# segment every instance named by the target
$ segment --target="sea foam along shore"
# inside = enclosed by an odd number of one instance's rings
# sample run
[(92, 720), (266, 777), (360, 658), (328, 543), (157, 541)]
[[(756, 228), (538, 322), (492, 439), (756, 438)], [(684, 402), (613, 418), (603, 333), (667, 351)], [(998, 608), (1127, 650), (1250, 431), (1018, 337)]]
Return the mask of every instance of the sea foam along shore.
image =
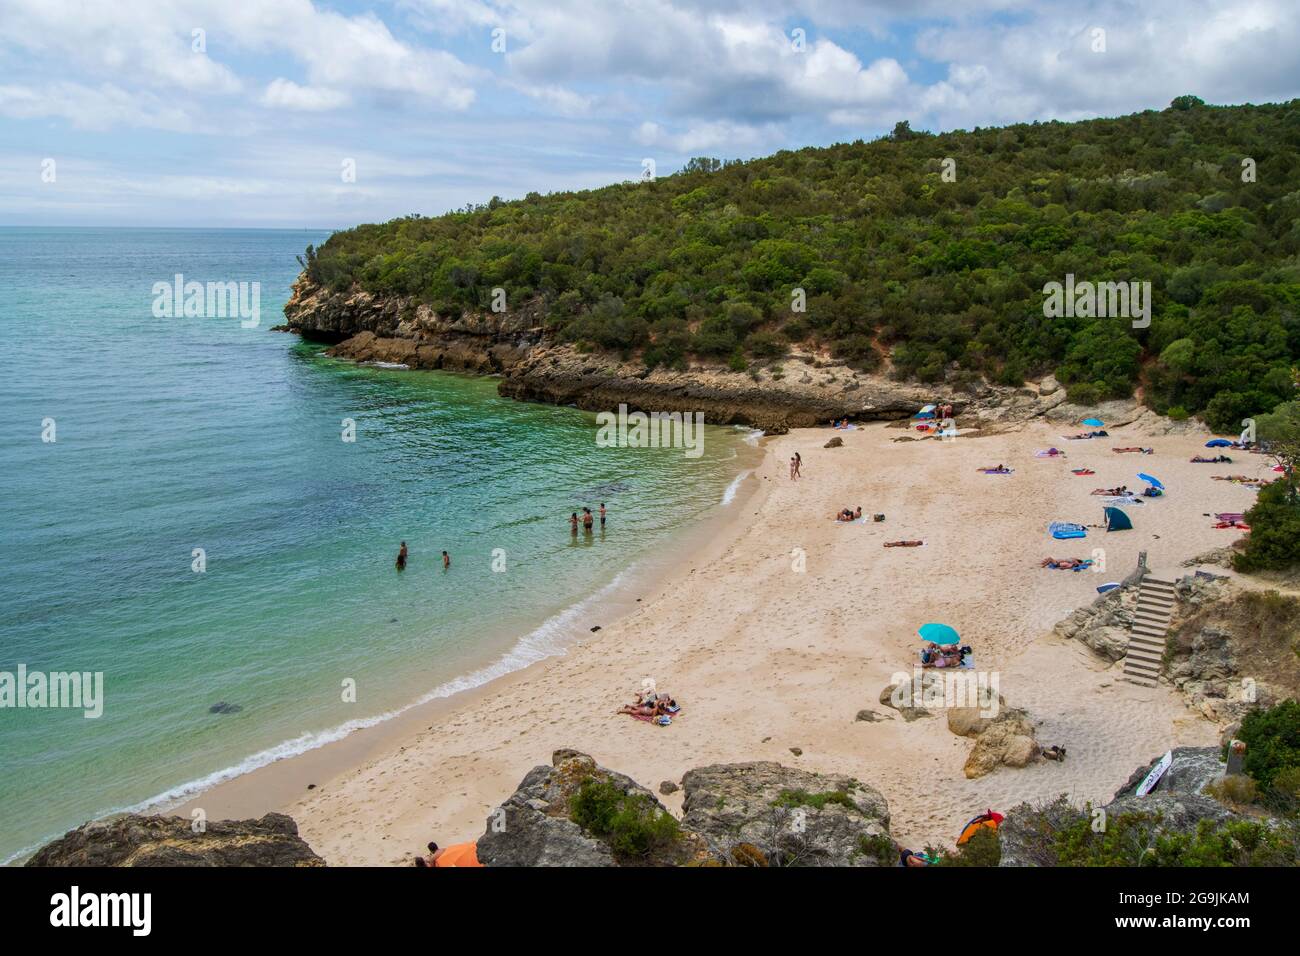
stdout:
[[(912, 843), (948, 843), (971, 813), (1066, 792), (1077, 801), (1106, 799), (1133, 767), (1177, 744), (1204, 745), (1217, 740), (1217, 728), (1193, 712), (1168, 687), (1136, 688), (1076, 643), (1052, 636), (1053, 623), (1093, 598), (1105, 575), (1041, 570), (1041, 557), (1100, 548), (1110, 573), (1128, 571), (1144, 549), (1154, 567), (1166, 567), (1230, 541), (1237, 532), (1215, 530), (1204, 513), (1247, 508), (1254, 496), (1245, 488), (1211, 480), (1213, 467), (1188, 463), (1206, 436), (1145, 435), (1137, 425), (1113, 430), (1108, 440), (1068, 443), (1066, 461), (1036, 459), (1034, 450), (1063, 443), (1059, 429), (1039, 423), (975, 440), (892, 442), (906, 433), (876, 424), (843, 435), (844, 448), (824, 449), (827, 429), (799, 430), (767, 442), (765, 460), (746, 484), (757, 490), (728, 509), (725, 526), (678, 559), (678, 569), (591, 641), (421, 714), (420, 722), (391, 721), (365, 751), (326, 747), (312, 766), (285, 760), (202, 796), (209, 815), (242, 817), (277, 808), (295, 817), (306, 840), (333, 865), (402, 863), (432, 838), (444, 843), (476, 838), (493, 808), (552, 750), (572, 746), (653, 786), (702, 764), (762, 759), (859, 777), (889, 798), (895, 835)], [(917, 625), (932, 620), (951, 622), (975, 648), (978, 667), (997, 671), (1007, 703), (1031, 711), (1043, 742), (1068, 745), (1069, 759), (967, 780), (961, 770), (971, 743), (950, 733), (942, 718), (905, 722), (876, 702), (881, 689), (914, 661)], [(1134, 530), (1063, 543), (1045, 534), (1052, 519), (1099, 523), (1102, 509), (1091, 488), (1134, 482), (1137, 469), (1157, 473), (1171, 489), (1166, 497), (1134, 509)], [(647, 679), (678, 697), (684, 712), (669, 728), (652, 727), (615, 713)], [(830, 516), (846, 504), (887, 516), (881, 523), (839, 524)], [(797, 450), (805, 461), (803, 481), (789, 481), (787, 460)], [(1000, 462), (1016, 468), (1015, 476), (989, 477), (975, 469)], [(1112, 446), (1155, 446), (1152, 456), (1114, 454)], [(924, 539), (924, 549), (884, 549), (892, 539)], [(1264, 473), (1267, 465), (1250, 457), (1232, 470)], [(863, 708), (880, 712), (875, 723), (854, 719)], [(1085, 478), (1070, 473), (1082, 464), (1097, 472)]]

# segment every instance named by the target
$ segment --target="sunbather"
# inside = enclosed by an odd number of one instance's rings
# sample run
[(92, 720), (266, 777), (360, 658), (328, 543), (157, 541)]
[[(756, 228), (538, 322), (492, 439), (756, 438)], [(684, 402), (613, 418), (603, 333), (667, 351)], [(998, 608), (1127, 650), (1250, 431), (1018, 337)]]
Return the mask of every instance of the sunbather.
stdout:
[(1153, 453), (1154, 449), (1152, 448), (1134, 447), (1116, 447), (1111, 450), (1117, 453), (1139, 453), (1148, 455)]
[(1040, 562), (1040, 567), (1055, 569), (1075, 570), (1089, 567), (1092, 563), (1092, 559), (1057, 559), (1049, 557)]
[(1004, 464), (1000, 464), (994, 467), (982, 467), (977, 470), (986, 474), (1009, 474), (1013, 473), (1013, 469), (1007, 468)]
[(836, 520), (840, 522), (852, 522), (862, 517), (862, 510), (859, 505), (855, 510), (848, 508), (842, 509), (836, 516)]
[(923, 546), (924, 542), (920, 540), (904, 540), (902, 541), (886, 542), (883, 547), (916, 547)]
[(1193, 463), (1231, 463), (1232, 459), (1226, 455), (1221, 455), (1211, 458), (1204, 457), (1199, 454), (1189, 460)]

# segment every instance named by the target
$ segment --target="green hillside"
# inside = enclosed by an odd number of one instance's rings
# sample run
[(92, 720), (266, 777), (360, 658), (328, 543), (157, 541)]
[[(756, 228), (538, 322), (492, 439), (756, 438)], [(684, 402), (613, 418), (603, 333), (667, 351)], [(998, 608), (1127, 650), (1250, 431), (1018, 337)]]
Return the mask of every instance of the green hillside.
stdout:
[[(1008, 385), (1054, 371), (1078, 402), (1128, 395), (1140, 385), (1148, 405), (1175, 416), (1198, 413), (1226, 430), (1294, 395), (1292, 369), (1300, 353), (1300, 103), (1215, 108), (1182, 96), (1167, 110), (1075, 123), (1038, 123), (936, 135), (913, 133), (904, 122), (882, 140), (789, 151), (741, 164), (696, 159), (681, 172), (652, 181), (489, 204), (433, 218), (415, 216), (339, 232), (303, 260), (311, 279), (342, 292), (355, 284), (375, 293), (418, 297), (444, 312), (490, 308), (493, 288), (504, 288), (510, 309), (540, 298), (555, 334), (586, 347), (641, 355), (648, 365), (681, 363), (687, 354), (733, 364), (779, 356), (791, 342), (820, 344), (864, 368), (878, 368), (888, 355), (894, 375), (960, 387), (980, 375)], [(1152, 283), (1151, 327), (1137, 330), (1127, 318), (1045, 318), (1043, 286), (1071, 274), (1079, 281)], [(791, 310), (794, 288), (806, 290), (806, 312)], [(1245, 159), (1254, 160), (1256, 182), (1242, 182)], [(955, 160), (955, 181), (944, 181), (944, 158)]]

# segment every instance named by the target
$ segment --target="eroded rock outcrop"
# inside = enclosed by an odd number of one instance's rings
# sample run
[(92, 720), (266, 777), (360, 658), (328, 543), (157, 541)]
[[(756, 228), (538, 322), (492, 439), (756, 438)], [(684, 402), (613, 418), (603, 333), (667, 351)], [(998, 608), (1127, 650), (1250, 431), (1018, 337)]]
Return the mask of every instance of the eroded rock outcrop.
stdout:
[(301, 275), (285, 308), (286, 330), (333, 344), (328, 354), (357, 361), (397, 364), (419, 369), (448, 369), (503, 376), (498, 390), (507, 397), (606, 411), (624, 404), (637, 411), (701, 412), (708, 423), (748, 425), (773, 433), (824, 423), (831, 419), (890, 420), (910, 417), (922, 403), (947, 403), (977, 428), (1026, 421), (1062, 407), (1066, 393), (1049, 379), (1035, 387), (1011, 388), (967, 381), (959, 395), (933, 385), (899, 382), (883, 374), (867, 374), (829, 356), (794, 349), (782, 359), (757, 364), (741, 373), (722, 365), (696, 363), (685, 369), (647, 369), (637, 360), (624, 361), (612, 353), (586, 354), (549, 336), (541, 303), (535, 300), (509, 312), (466, 312), (443, 316), (413, 298), (384, 298), (356, 289), (344, 293), (323, 288)]
[[(490, 817), (476, 847), (479, 860), (490, 866), (791, 866), (892, 866), (896, 849), (888, 834), (889, 818), (886, 801), (877, 791), (851, 778), (818, 774), (767, 762), (715, 765), (690, 770), (681, 781), (684, 797), (682, 820), (663, 830), (648, 852), (628, 852), (634, 828), (627, 824), (625, 796), (637, 810), (654, 816), (669, 814), (652, 793), (627, 776), (598, 765), (590, 756), (569, 749), (555, 752), (551, 766), (538, 766), (527, 774), (516, 791)], [(602, 829), (601, 805), (624, 813), (623, 821)]]
[(687, 833), (643, 859), (630, 860), (619, 854), (609, 834), (598, 834), (574, 821), (577, 797), (585, 784), (605, 783), (621, 794), (638, 800), (643, 807), (655, 813), (668, 813), (652, 792), (625, 775), (600, 766), (589, 756), (573, 750), (558, 750), (553, 754), (551, 766), (538, 765), (525, 776), (516, 791), (488, 819), (486, 829), (477, 844), (477, 858), (486, 866), (601, 867), (635, 863), (639, 865), (681, 865), (710, 858), (703, 842)]
[(685, 793), (683, 827), (703, 837), (720, 862), (743, 865), (828, 866), (887, 866), (896, 863), (894, 845), (889, 836), (888, 804), (878, 791), (848, 776), (830, 776), (782, 766), (771, 761), (707, 766), (689, 771), (682, 780)]
[(203, 832), (194, 833), (191, 819), (179, 817), (130, 815), (87, 823), (45, 846), (26, 862), (27, 866), (129, 867), (150, 866), (214, 867), (318, 867), (326, 864), (299, 835), (295, 820), (283, 814), (270, 813), (257, 820), (208, 821)]

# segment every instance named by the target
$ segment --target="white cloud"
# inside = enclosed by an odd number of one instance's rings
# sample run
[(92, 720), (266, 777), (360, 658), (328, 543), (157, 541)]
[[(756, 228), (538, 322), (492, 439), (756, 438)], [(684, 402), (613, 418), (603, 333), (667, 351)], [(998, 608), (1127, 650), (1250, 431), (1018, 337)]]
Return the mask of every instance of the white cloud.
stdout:
[(70, 122), (74, 127), (87, 130), (107, 130), (116, 126), (142, 127), (185, 132), (194, 126), (184, 109), (163, 102), (151, 95), (143, 96), (127, 92), (109, 83), (94, 87), (68, 82), (59, 82), (39, 87), (15, 84), (0, 86), (0, 115), (18, 119), (57, 118)]
[(268, 85), (261, 98), (262, 104), (269, 107), (303, 111), (321, 111), (334, 109), (348, 104), (350, 98), (342, 92), (324, 87), (305, 87), (283, 78), (277, 78)]

